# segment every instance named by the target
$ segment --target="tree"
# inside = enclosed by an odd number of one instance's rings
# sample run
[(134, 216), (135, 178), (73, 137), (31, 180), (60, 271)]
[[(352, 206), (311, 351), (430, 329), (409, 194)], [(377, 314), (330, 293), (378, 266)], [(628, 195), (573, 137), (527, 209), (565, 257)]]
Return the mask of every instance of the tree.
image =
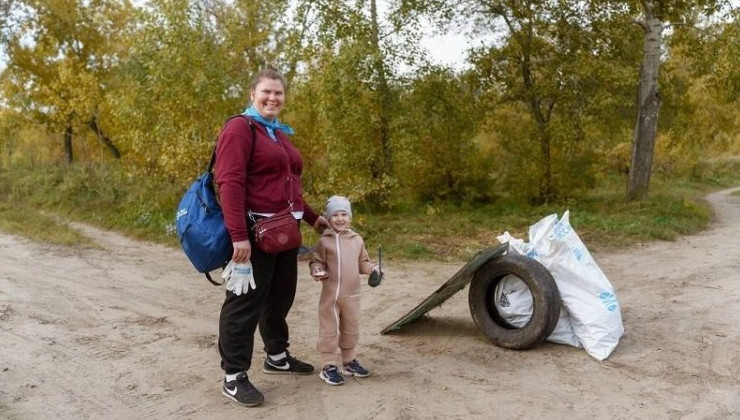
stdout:
[(658, 87), (658, 79), (663, 41), (663, 24), (657, 14), (656, 5), (651, 1), (642, 1), (643, 9), (643, 20), (641, 24), (644, 34), (643, 58), (640, 68), (640, 75), (637, 99), (637, 114), (627, 192), (627, 200), (644, 199), (647, 195), (652, 167), (659, 110), (661, 102)]
[(394, 172), (394, 146), (393, 131), (398, 100), (396, 64), (400, 58), (413, 55), (415, 49), (414, 42), (405, 42), (413, 27), (400, 32), (382, 18), (376, 0), (352, 2), (341, 0), (320, 0), (300, 3), (311, 10), (303, 14), (316, 22), (308, 48), (313, 57), (306, 57), (306, 75), (297, 88), (302, 92), (311, 92), (311, 98), (301, 92), (299, 100), (305, 99), (313, 103), (295, 105), (325, 119), (322, 132), (311, 131), (313, 136), (320, 137), (320, 141), (312, 141), (299, 133), (298, 140), (315, 145), (321, 141), (332, 154), (324, 158), (328, 174), (324, 188), (340, 188), (354, 199), (381, 206), (386, 205), (396, 183)]
[(403, 197), (419, 199), (424, 202), (450, 202), (458, 204), (490, 201), (495, 190), (487, 181), (492, 165), (488, 156), (475, 141), (475, 135), (479, 128), (479, 118), (484, 113), (470, 83), (449, 69), (432, 66), (418, 70), (416, 79), (400, 95), (400, 109), (404, 110), (397, 120), (398, 129), (395, 133), (398, 159), (402, 164), (396, 170)]
[(740, 130), (740, 116), (737, 111), (740, 101), (740, 47), (735, 41), (740, 33), (740, 21), (721, 15), (709, 18), (697, 14), (692, 20), (686, 19), (682, 25), (677, 25), (667, 39), (667, 58), (662, 68), (662, 95), (665, 104), (661, 109), (661, 125), (666, 127), (661, 138), (663, 144), (656, 149), (655, 169), (669, 176), (689, 174), (694, 177), (707, 175), (707, 162), (723, 156), (733, 156), (737, 154), (740, 140), (737, 135)]
[(627, 200), (641, 200), (647, 198), (651, 175), (656, 137), (658, 129), (658, 119), (661, 100), (658, 85), (660, 67), (664, 45), (664, 22), (682, 22), (686, 16), (690, 16), (695, 9), (702, 6), (706, 12), (710, 13), (716, 9), (716, 2), (712, 0), (703, 0), (698, 2), (665, 0), (640, 0), (641, 14), (640, 26), (644, 32), (643, 51), (643, 57), (641, 66), (637, 102), (637, 116), (634, 134), (631, 163), (626, 195)]
[[(572, 130), (568, 135), (575, 139), (589, 140), (582, 124), (589, 118), (588, 113), (574, 114), (571, 109), (588, 110), (580, 106), (575, 94), (590, 96), (599, 91), (582, 88), (591, 85), (580, 73), (583, 65), (594, 66), (588, 55), (607, 62), (620, 75), (635, 54), (630, 51), (632, 36), (623, 31), (637, 20), (642, 30), (642, 64), (640, 70), (637, 109), (637, 120), (634, 124), (632, 152), (627, 195), (627, 199), (641, 199), (647, 195), (656, 137), (660, 98), (658, 88), (659, 68), (662, 60), (665, 24), (679, 23), (688, 15), (699, 10), (705, 13), (714, 12), (718, 2), (714, 0), (689, 1), (637, 0), (628, 2), (605, 0), (591, 2), (549, 1), (467, 0), (454, 4), (437, 0), (403, 0), (401, 10), (407, 14), (420, 13), (432, 17), (442, 25), (452, 22), (476, 34), (489, 29), (496, 38), (492, 45), (479, 48), (471, 58), (484, 80), (494, 78), (492, 85), (498, 85), (494, 95), (527, 104), (536, 133), (538, 149), (527, 149), (536, 154), (537, 165), (533, 169), (539, 172), (539, 193), (536, 201), (545, 201), (559, 194), (556, 181), (564, 174), (555, 172), (555, 140), (553, 136), (564, 128)], [(576, 117), (569, 123), (554, 128), (558, 115)], [(617, 46), (617, 55), (603, 47)], [(570, 149), (577, 141), (561, 145)], [(462, 22), (455, 16), (465, 16)]]
[[(611, 20), (625, 15), (625, 9), (587, 2), (513, 1), (466, 0), (451, 6), (448, 2), (407, 0), (403, 2), (402, 13), (431, 15), (440, 25), (458, 25), (472, 35), (490, 34), (491, 41), (470, 51), (470, 59), (479, 87), (479, 94), (487, 98), (484, 102), (488, 108), (488, 121), (482, 128), (508, 130), (499, 134), (499, 150), (512, 155), (500, 169), (518, 182), (515, 191), (526, 195), (531, 202), (542, 203), (567, 195), (576, 188), (592, 182), (593, 165), (589, 161), (595, 141), (587, 135), (595, 115), (603, 111), (610, 99), (603, 92), (619, 95), (623, 85), (625, 62), (622, 52), (631, 39), (602, 37), (605, 31), (613, 29), (607, 23)], [(527, 112), (527, 117), (517, 119), (528, 126), (504, 124), (500, 118), (511, 118), (510, 112)], [(600, 101), (591, 101), (591, 96), (598, 97)], [(470, 17), (458, 21), (457, 16)]]
[(289, 66), (293, 57), (289, 50), (298, 40), (283, 42), (293, 31), (289, 24), (288, 1), (239, 1), (215, 0), (206, 2), (187, 0), (153, 0), (139, 11), (136, 27), (132, 27), (127, 42), (130, 46), (115, 78), (114, 94), (108, 96), (106, 108), (115, 118), (115, 127), (128, 154), (127, 161), (135, 171), (141, 171), (177, 182), (186, 180), (205, 168), (218, 130), (229, 116), (243, 112), (248, 104), (251, 79), (269, 62), (281, 70)]
[(9, 104), (30, 113), (51, 130), (64, 133), (64, 153), (66, 161), (71, 163), (74, 159), (73, 140), (74, 133), (84, 128), (92, 129), (96, 136), (108, 151), (116, 158), (120, 157), (120, 153), (112, 141), (103, 131), (99, 123), (99, 107), (104, 95), (106, 80), (116, 60), (117, 49), (121, 46), (116, 42), (131, 13), (130, 3), (107, 0), (82, 1), (70, 0), (17, 0), (6, 3), (6, 22), (3, 28), (2, 42), (8, 56), (8, 66), (2, 75), (2, 90)]

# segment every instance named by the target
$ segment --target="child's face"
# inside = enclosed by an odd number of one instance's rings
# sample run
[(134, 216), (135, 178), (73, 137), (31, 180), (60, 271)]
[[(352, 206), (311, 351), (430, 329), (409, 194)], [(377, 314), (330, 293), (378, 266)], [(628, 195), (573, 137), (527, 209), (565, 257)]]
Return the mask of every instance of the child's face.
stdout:
[(350, 218), (347, 212), (340, 210), (335, 212), (329, 217), (328, 222), (331, 228), (336, 231), (339, 232), (349, 229), (350, 225)]

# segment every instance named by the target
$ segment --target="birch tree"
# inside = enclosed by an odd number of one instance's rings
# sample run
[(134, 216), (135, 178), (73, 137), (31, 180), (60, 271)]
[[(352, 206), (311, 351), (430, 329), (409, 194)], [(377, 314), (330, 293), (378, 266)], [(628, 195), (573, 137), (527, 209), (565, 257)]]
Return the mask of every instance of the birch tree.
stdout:
[(663, 34), (664, 26), (658, 15), (657, 2), (649, 0), (643, 0), (641, 4), (643, 9), (643, 19), (638, 23), (644, 32), (643, 51), (643, 56), (640, 68), (637, 102), (637, 112), (626, 197), (630, 200), (638, 200), (646, 198), (650, 181), (658, 123), (659, 110), (661, 103), (658, 85), (659, 73), (663, 43)]
[(662, 102), (659, 90), (659, 76), (665, 42), (664, 31), (668, 25), (682, 23), (686, 16), (698, 11), (712, 13), (717, 10), (718, 2), (711, 0), (701, 0), (697, 2), (680, 0), (639, 0), (640, 18), (636, 21), (643, 32), (643, 55), (640, 67), (637, 100), (637, 113), (633, 141), (631, 162), (626, 194), (627, 200), (643, 200), (648, 196), (658, 125), (659, 110)]

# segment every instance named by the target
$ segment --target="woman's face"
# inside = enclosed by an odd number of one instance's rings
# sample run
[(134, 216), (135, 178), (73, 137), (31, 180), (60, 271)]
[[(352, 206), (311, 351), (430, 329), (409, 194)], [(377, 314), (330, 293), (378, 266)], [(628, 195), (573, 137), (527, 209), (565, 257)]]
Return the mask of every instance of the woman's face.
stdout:
[(268, 120), (272, 120), (276, 118), (283, 108), (285, 98), (284, 87), (280, 80), (265, 78), (260, 81), (250, 93), (251, 100), (254, 106), (262, 117)]

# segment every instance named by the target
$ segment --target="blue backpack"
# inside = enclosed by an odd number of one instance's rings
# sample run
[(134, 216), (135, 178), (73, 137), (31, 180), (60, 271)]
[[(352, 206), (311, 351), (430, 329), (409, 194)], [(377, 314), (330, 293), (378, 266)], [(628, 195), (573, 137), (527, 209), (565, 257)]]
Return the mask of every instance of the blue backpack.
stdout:
[[(216, 157), (216, 147), (214, 147), (207, 171), (199, 176), (190, 186), (180, 201), (176, 215), (176, 228), (182, 249), (197, 271), (205, 274), (206, 278), (214, 285), (222, 285), (211, 278), (210, 272), (227, 265), (233, 254), (232, 242), (226, 227), (222, 210), (217, 199), (213, 183), (213, 169)], [(251, 120), (247, 118), (251, 129), (252, 137), (252, 153), (256, 138), (254, 134), (254, 127)]]

